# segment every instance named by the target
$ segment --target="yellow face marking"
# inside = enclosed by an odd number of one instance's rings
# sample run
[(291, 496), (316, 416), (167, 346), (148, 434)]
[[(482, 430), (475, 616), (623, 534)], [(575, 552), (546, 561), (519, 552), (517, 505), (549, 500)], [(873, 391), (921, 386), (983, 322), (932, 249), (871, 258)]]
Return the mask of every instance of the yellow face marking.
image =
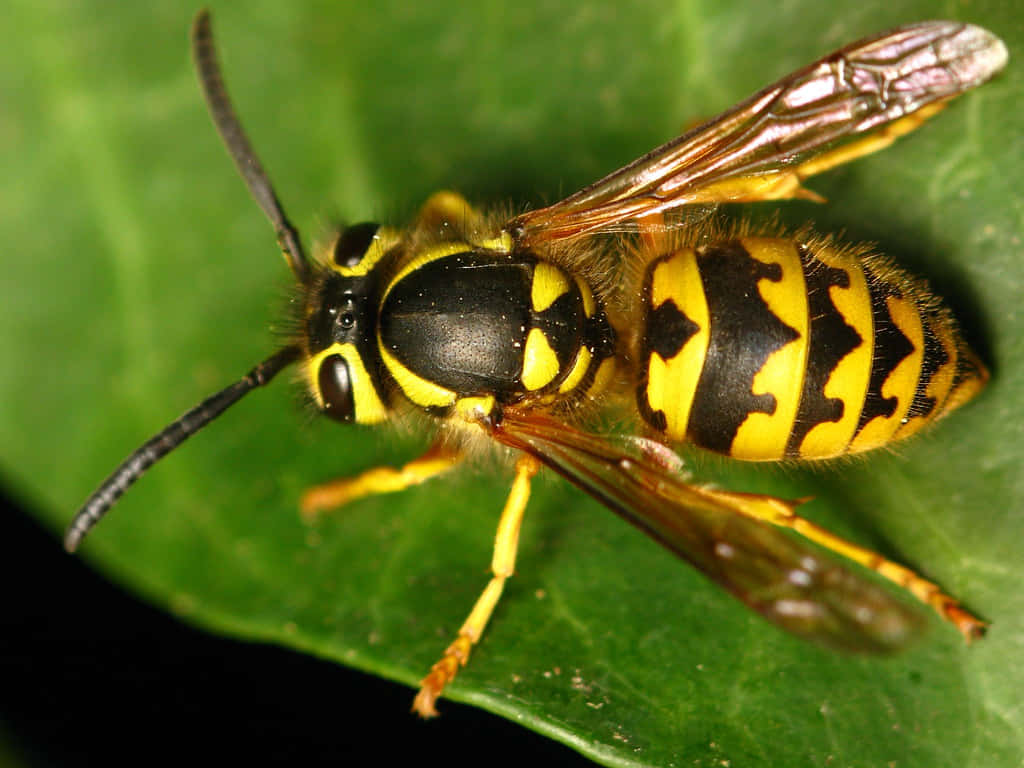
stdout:
[(835, 285), (829, 287), (829, 295), (837, 311), (861, 338), (861, 343), (838, 363), (824, 388), (825, 397), (843, 400), (844, 405), (843, 415), (838, 421), (818, 424), (808, 432), (798, 449), (800, 455), (805, 457), (824, 458), (844, 454), (855, 432), (870, 380), (874, 336), (869, 289), (861, 265), (851, 256), (844, 256), (829, 247), (822, 247), (815, 252), (816, 258), (830, 267), (841, 269), (848, 275), (849, 286), (845, 288)]
[(655, 267), (651, 285), (651, 310), (656, 309), (671, 298), (679, 310), (698, 326), (698, 330), (686, 342), (679, 352), (669, 360), (663, 360), (656, 352), (650, 356), (646, 393), (650, 409), (664, 413), (666, 418), (666, 433), (675, 440), (685, 439), (690, 410), (703, 366), (710, 337), (710, 318), (695, 251), (688, 248), (679, 251)]
[(347, 267), (334, 264), (330, 265), (333, 270), (345, 277), (357, 277), (367, 275), (377, 264), (381, 259), (401, 238), (400, 232), (394, 228), (380, 227), (375, 234), (370, 246), (359, 263), (351, 267)]
[(393, 376), (400, 389), (409, 400), (420, 407), (448, 407), (455, 403), (457, 396), (455, 392), (424, 379), (408, 369), (382, 345), (378, 343), (381, 355), (385, 365)]
[(355, 345), (349, 343), (343, 344), (335, 343), (308, 359), (304, 367), (309, 390), (313, 393), (319, 407), (324, 409), (324, 402), (319, 387), (318, 375), (322, 361), (332, 355), (339, 355), (347, 362), (351, 383), (355, 414), (354, 421), (363, 424), (373, 424), (380, 423), (388, 419), (390, 414), (388, 408), (378, 396), (371, 377)]
[(592, 359), (592, 355), (587, 347), (581, 346), (578, 352), (574, 365), (569, 373), (559, 386), (558, 391), (561, 395), (573, 390), (577, 387), (586, 374), (590, 366)]
[(884, 398), (897, 398), (897, 405), (891, 417), (876, 417), (866, 424), (856, 436), (850, 446), (850, 453), (880, 446), (892, 441), (894, 435), (901, 425), (913, 400), (920, 374), (924, 346), (923, 329), (920, 315), (915, 304), (908, 299), (889, 296), (886, 301), (893, 322), (912, 344), (915, 349), (898, 364), (883, 383), (881, 393)]
[(524, 358), (521, 379), (523, 386), (528, 390), (534, 391), (544, 387), (553, 381), (560, 371), (560, 367), (556, 355), (543, 332), (537, 328), (532, 328), (528, 335), (524, 351)]
[(537, 263), (534, 270), (531, 291), (531, 299), (533, 310), (539, 313), (547, 309), (561, 296), (568, 292), (570, 285), (566, 275), (563, 271), (551, 264), (543, 261)]
[(807, 295), (802, 265), (796, 246), (792, 241), (775, 238), (745, 238), (740, 241), (751, 257), (765, 264), (779, 264), (783, 275), (778, 282), (762, 278), (758, 283), (758, 291), (770, 311), (782, 322), (794, 329), (800, 335), (771, 354), (753, 379), (751, 390), (754, 395), (772, 394), (777, 403), (774, 413), (751, 412), (740, 426), (730, 448), (731, 457), (749, 460), (775, 460), (783, 457), (801, 397), (809, 344)]

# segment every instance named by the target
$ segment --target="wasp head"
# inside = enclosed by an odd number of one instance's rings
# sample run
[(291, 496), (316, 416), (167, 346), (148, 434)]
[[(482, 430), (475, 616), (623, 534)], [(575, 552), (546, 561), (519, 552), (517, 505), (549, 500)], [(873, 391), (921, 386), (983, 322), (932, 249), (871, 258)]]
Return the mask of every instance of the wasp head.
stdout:
[(377, 346), (377, 331), (381, 283), (377, 266), (386, 252), (377, 224), (363, 223), (342, 230), (330, 248), (328, 261), (315, 277), (309, 290), (305, 313), (304, 332), (306, 347), (305, 373), (309, 388), (317, 405), (324, 414), (340, 422), (377, 423), (387, 418), (382, 380), (383, 368)]

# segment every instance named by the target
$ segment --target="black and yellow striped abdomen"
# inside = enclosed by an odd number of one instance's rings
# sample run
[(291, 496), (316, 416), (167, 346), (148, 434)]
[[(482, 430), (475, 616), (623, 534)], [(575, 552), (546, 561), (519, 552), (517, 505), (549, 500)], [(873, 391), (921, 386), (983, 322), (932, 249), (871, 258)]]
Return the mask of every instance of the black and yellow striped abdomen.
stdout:
[(778, 237), (744, 237), (675, 251), (650, 262), (642, 283), (643, 316), (637, 354), (639, 370), (638, 407), (646, 422), (673, 440), (686, 440), (707, 449), (745, 460), (820, 459), (872, 449), (908, 436), (977, 393), (988, 375), (964, 342), (949, 311), (920, 282), (862, 249), (842, 248), (829, 241)]

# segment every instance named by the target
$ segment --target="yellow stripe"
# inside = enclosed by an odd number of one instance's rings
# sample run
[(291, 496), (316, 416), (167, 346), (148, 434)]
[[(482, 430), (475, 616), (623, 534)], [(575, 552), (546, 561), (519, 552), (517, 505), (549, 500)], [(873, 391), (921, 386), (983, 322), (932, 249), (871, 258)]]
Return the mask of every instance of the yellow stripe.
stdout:
[(651, 286), (651, 310), (655, 310), (669, 299), (673, 300), (679, 310), (699, 327), (674, 357), (666, 361), (655, 353), (650, 356), (646, 392), (650, 409), (664, 412), (666, 419), (666, 434), (679, 441), (685, 438), (690, 411), (704, 362), (710, 337), (710, 324), (709, 313), (694, 250), (687, 248), (679, 251), (655, 266)]
[(521, 379), (523, 386), (528, 390), (534, 391), (542, 388), (554, 380), (560, 370), (558, 359), (544, 334), (539, 328), (532, 328), (528, 335), (524, 351), (524, 358)]
[(740, 242), (752, 257), (765, 264), (779, 264), (783, 275), (779, 281), (764, 279), (758, 280), (758, 290), (767, 307), (780, 320), (800, 335), (771, 354), (753, 379), (751, 390), (754, 395), (772, 394), (777, 402), (774, 413), (751, 412), (738, 429), (729, 453), (736, 458), (751, 460), (772, 460), (782, 458), (794, 423), (802, 392), (809, 344), (807, 295), (802, 265), (795, 243), (781, 238), (744, 238)]
[(609, 357), (603, 360), (594, 376), (593, 382), (587, 390), (588, 396), (594, 396), (605, 390), (611, 382), (614, 376), (617, 366), (615, 357)]
[[(412, 402), (421, 407), (447, 407), (453, 405), (456, 399), (456, 393), (429, 381), (415, 374), (401, 363), (385, 346), (381, 341), (378, 328), (377, 342), (383, 363), (392, 375), (405, 396)], [(451, 255), (468, 251), (473, 248), (465, 242), (442, 242), (426, 250), (418, 256), (408, 261), (391, 280), (381, 300), (382, 307), (393, 287), (409, 274), (431, 262)]]
[(531, 287), (531, 300), (534, 311), (539, 313), (547, 309), (561, 296), (569, 290), (569, 282), (565, 273), (550, 263), (544, 262), (538, 262), (535, 267)]
[(886, 302), (893, 322), (914, 346), (913, 352), (901, 361), (882, 384), (881, 393), (884, 398), (898, 398), (898, 403), (891, 417), (876, 417), (866, 424), (856, 436), (850, 446), (850, 452), (868, 450), (889, 443), (905, 417), (913, 400), (920, 374), (924, 344), (921, 318), (915, 304), (910, 299), (888, 296)]
[(385, 348), (383, 344), (378, 344), (383, 361), (403, 393), (411, 402), (422, 407), (444, 407), (454, 405), (457, 396), (455, 392), (433, 383), (415, 374), (407, 368)]
[(592, 359), (592, 355), (587, 347), (580, 346), (573, 368), (559, 386), (557, 391), (561, 394), (569, 392), (577, 387), (586, 374), (590, 366)]
[(433, 261), (455, 254), (468, 252), (472, 250), (472, 246), (467, 243), (459, 241), (460, 242), (442, 242), (426, 249), (419, 255), (405, 263), (390, 282), (381, 301), (382, 306), (393, 287), (413, 271), (420, 268)]
[(583, 279), (578, 276), (574, 276), (574, 279), (581, 296), (584, 308), (585, 315), (588, 319), (593, 316), (596, 310), (596, 303), (592, 292), (589, 286)]
[(508, 232), (502, 231), (497, 237), (484, 239), (480, 240), (477, 244), (480, 248), (506, 253), (510, 253), (514, 247), (514, 242), (511, 236)]
[(844, 270), (849, 277), (849, 286), (845, 288), (834, 285), (829, 288), (829, 295), (834, 305), (847, 324), (853, 327), (863, 341), (840, 361), (824, 387), (824, 396), (842, 400), (844, 404), (843, 416), (836, 422), (822, 423), (811, 429), (798, 448), (799, 455), (809, 458), (827, 458), (845, 453), (855, 432), (869, 384), (874, 346), (874, 334), (870, 295), (866, 279), (859, 260), (848, 254), (842, 254), (830, 247), (823, 247), (815, 251), (815, 257), (827, 266)]

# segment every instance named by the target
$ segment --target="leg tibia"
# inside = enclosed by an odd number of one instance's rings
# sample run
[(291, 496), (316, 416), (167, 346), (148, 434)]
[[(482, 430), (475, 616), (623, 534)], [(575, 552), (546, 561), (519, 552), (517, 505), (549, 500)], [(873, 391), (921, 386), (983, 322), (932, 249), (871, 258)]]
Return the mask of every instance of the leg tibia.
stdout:
[(335, 509), (357, 499), (367, 496), (400, 491), (419, 484), (451, 470), (463, 459), (461, 455), (434, 444), (428, 451), (418, 458), (399, 468), (381, 467), (368, 470), (354, 477), (340, 479), (311, 488), (302, 497), (300, 507), (302, 515), (308, 519), (323, 511)]
[(467, 663), (471, 649), (481, 636), (500, 598), (506, 579), (513, 574), (522, 518), (529, 498), (531, 480), (539, 469), (539, 464), (531, 457), (524, 455), (516, 463), (516, 475), (498, 525), (492, 560), (492, 577), (459, 631), (458, 635), (421, 683), (421, 688), (414, 700), (413, 710), (422, 717), (432, 717), (437, 715), (435, 703), (446, 685), (454, 679), (459, 669)]

